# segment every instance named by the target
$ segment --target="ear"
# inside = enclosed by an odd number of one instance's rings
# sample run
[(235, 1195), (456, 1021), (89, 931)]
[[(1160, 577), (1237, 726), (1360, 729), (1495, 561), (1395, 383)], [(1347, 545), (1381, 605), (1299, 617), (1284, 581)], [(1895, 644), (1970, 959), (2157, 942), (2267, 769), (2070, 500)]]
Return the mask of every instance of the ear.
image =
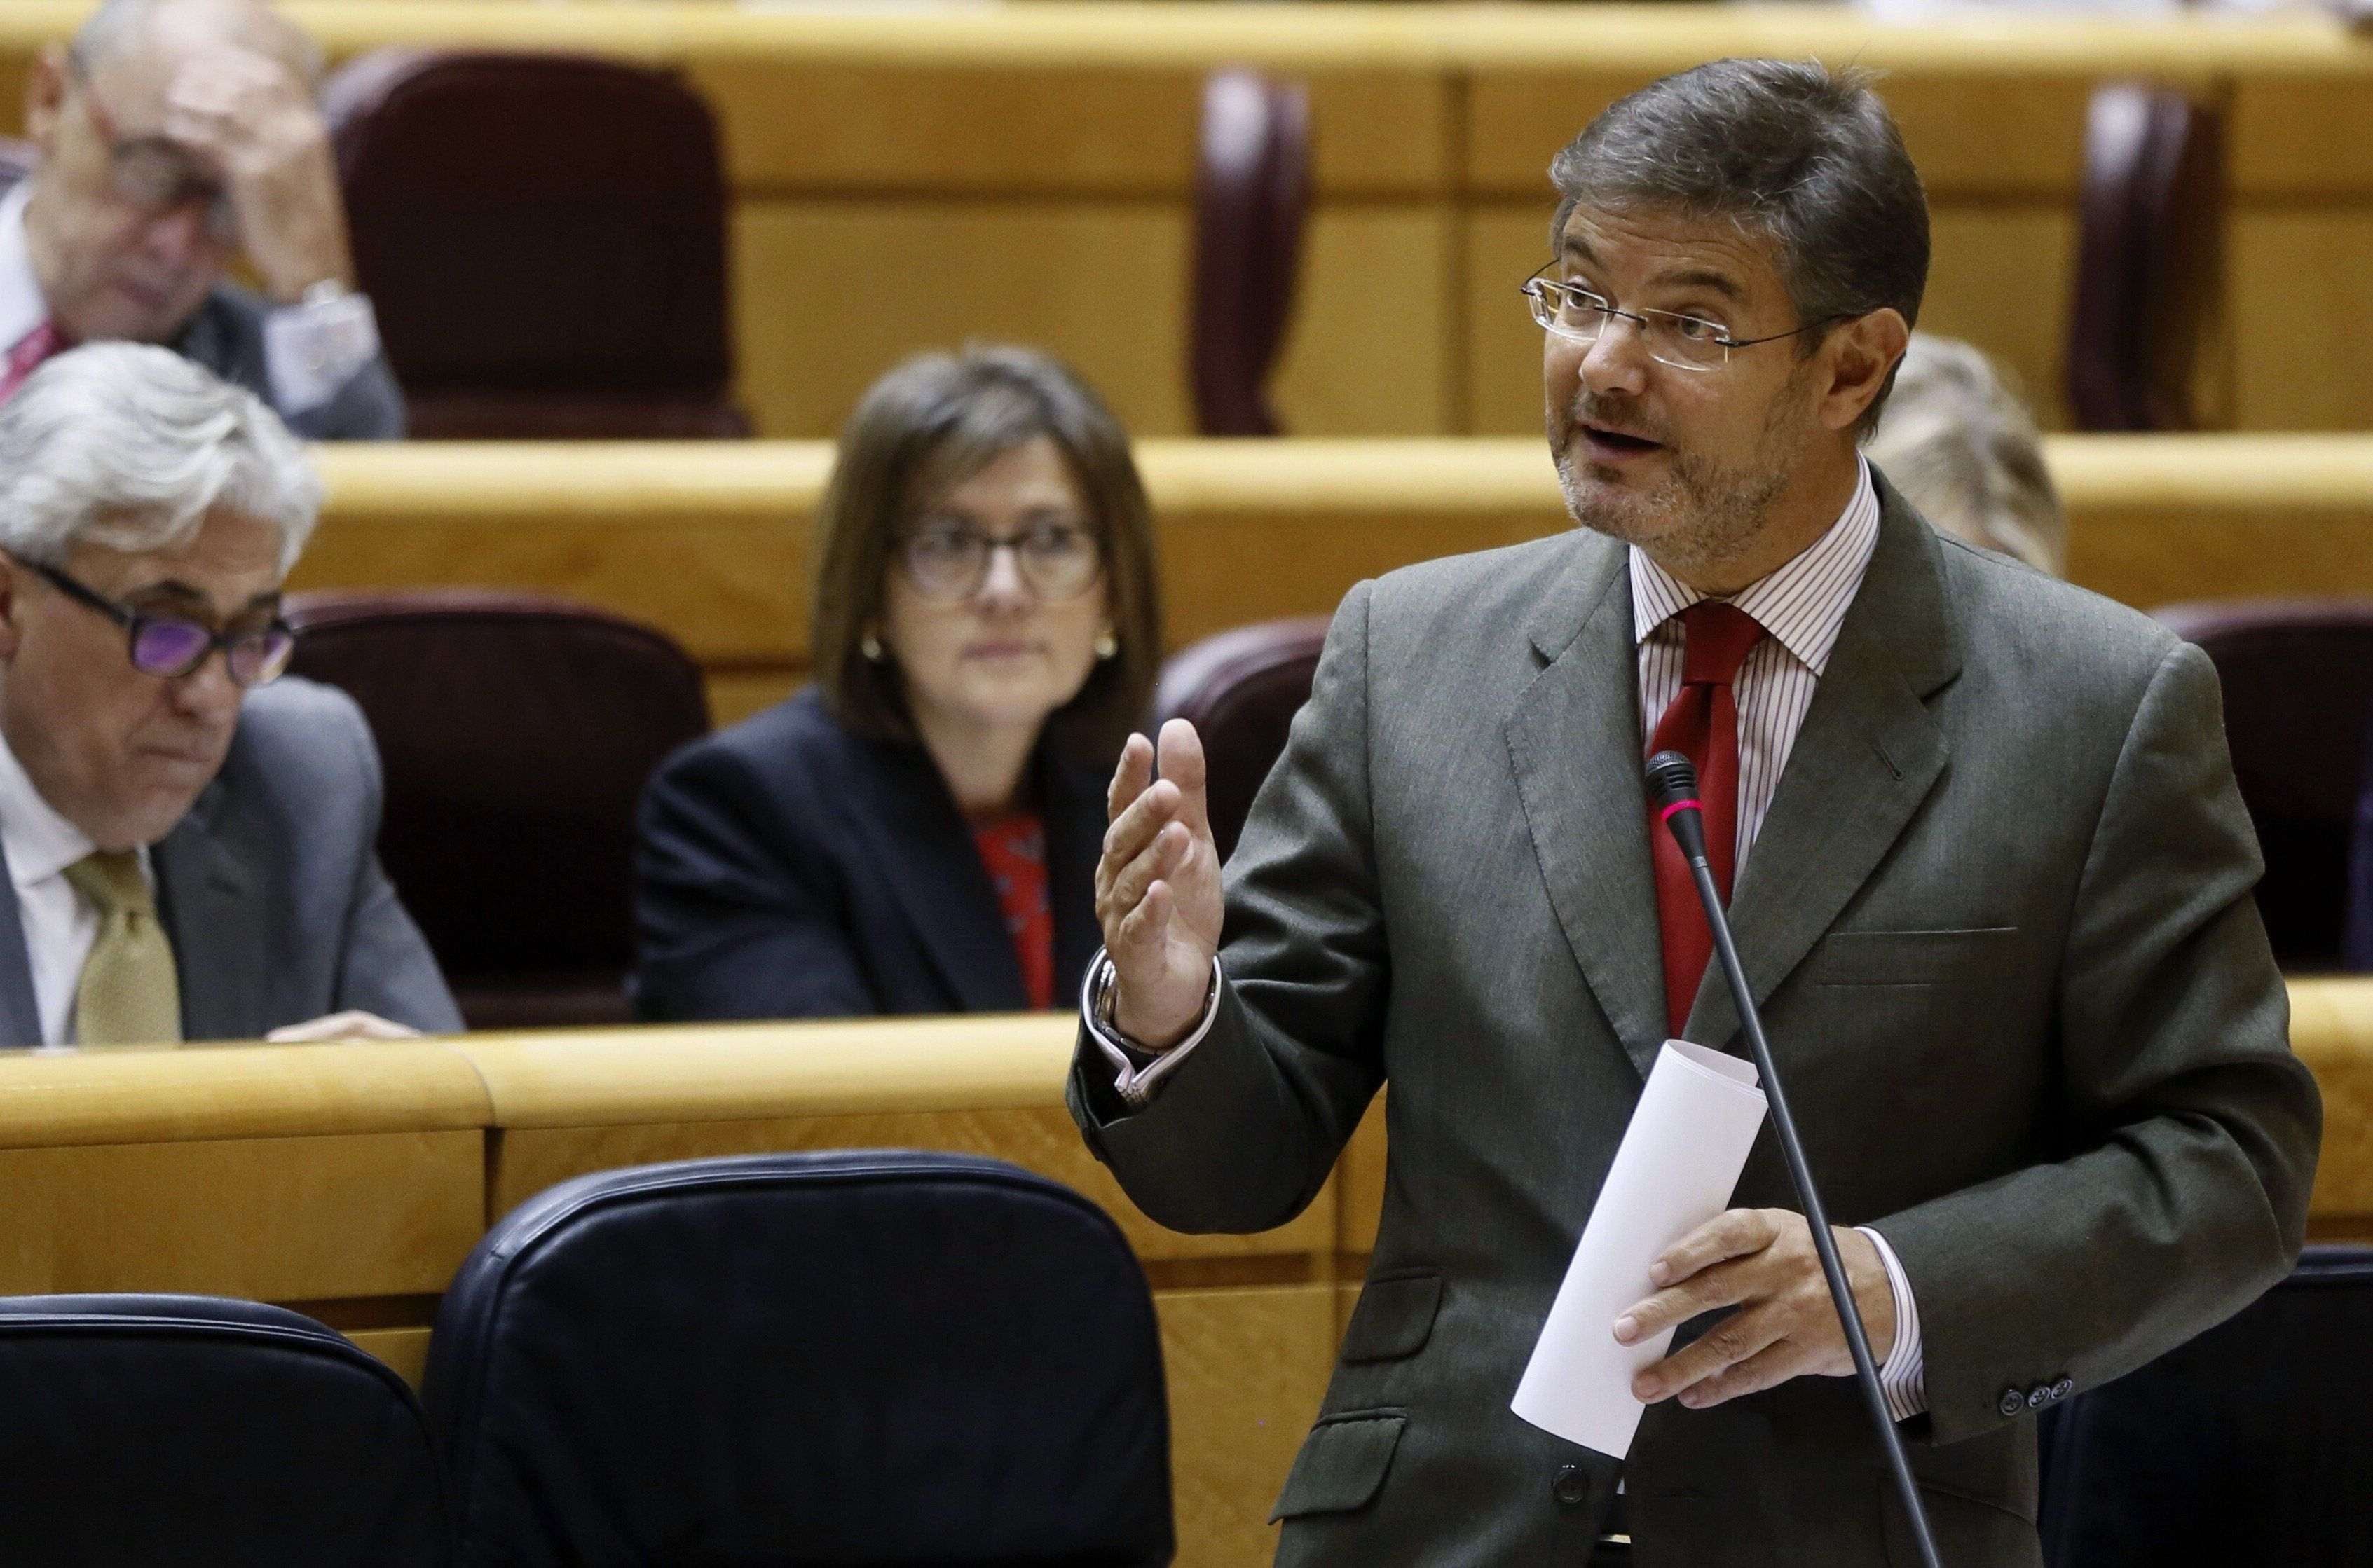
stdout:
[(1907, 348), (1910, 330), (1902, 315), (1891, 308), (1883, 308), (1846, 322), (1824, 346), (1831, 372), (1818, 412), (1822, 425), (1839, 432), (1852, 428), (1885, 388), (1888, 377)]
[(12, 661), (21, 643), (21, 618), (26, 575), (25, 568), (10, 555), (0, 553), (0, 665)]
[(44, 162), (52, 156), (67, 91), (69, 74), (64, 46), (53, 42), (42, 47), (28, 70), (24, 121), (26, 138), (34, 144)]

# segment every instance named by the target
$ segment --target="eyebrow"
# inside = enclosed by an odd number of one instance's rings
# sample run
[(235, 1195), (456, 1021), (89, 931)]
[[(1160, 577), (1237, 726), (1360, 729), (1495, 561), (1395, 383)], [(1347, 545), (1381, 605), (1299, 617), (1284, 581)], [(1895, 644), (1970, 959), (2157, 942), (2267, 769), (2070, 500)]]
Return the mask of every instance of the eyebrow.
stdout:
[[(1702, 288), (1735, 303), (1745, 303), (1745, 291), (1733, 277), (1718, 270), (1702, 267), (1679, 267), (1660, 272), (1650, 280), (1652, 287)], [(1561, 253), (1594, 269), (1603, 264), (1585, 241), (1577, 237), (1568, 236), (1561, 246)]]

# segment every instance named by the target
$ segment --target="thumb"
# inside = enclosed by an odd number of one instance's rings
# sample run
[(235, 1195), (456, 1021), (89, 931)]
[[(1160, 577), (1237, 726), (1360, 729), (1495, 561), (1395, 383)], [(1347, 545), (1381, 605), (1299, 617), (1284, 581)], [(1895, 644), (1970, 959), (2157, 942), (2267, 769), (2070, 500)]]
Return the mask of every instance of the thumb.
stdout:
[(1180, 818), (1196, 837), (1207, 840), (1212, 835), (1208, 814), (1207, 760), (1198, 736), (1190, 721), (1175, 717), (1163, 725), (1157, 738), (1161, 775), (1177, 786), (1182, 797)]

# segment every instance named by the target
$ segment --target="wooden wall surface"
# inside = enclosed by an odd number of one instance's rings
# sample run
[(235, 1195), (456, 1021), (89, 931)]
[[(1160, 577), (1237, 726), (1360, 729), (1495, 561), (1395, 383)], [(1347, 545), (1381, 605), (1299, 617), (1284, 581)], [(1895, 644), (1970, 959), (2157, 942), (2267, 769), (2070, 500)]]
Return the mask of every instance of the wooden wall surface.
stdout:
[[(812, 519), (831, 460), (822, 443), (749, 443), (706, 448), (696, 464), (667, 446), (357, 446), (318, 449), (330, 493), (327, 515), (294, 578), (298, 587), (483, 585), (559, 592), (651, 622), (683, 642), (707, 669), (718, 719), (726, 723), (787, 692), (808, 665), (808, 561)], [(1267, 617), (1328, 613), (1354, 582), (1419, 560), (1524, 540), (1568, 527), (1544, 445), (1537, 439), (1226, 442), (1144, 440), (1137, 452), (1157, 514), (1171, 646)], [(2051, 437), (2047, 455), (2072, 517), (2071, 574), (2076, 582), (2140, 608), (2211, 596), (2373, 594), (2373, 436)]]
[[(1074, 1034), (1068, 1016), (1023, 1016), (493, 1035), (378, 1044), (0, 1053), (0, 1294), (186, 1290), (275, 1300), (317, 1315), (417, 1380), (438, 1294), (487, 1226), (536, 1191), (582, 1173), (638, 1163), (768, 1150), (898, 1145), (974, 1152), (1011, 1160), (1074, 1186), (1113, 1213), (1145, 1265), (1157, 1299), (1170, 1392), (1181, 1562), (1209, 1568), (1266, 1564), (1275, 1539), (1265, 1516), (1319, 1401), (1374, 1237), (1386, 1160), (1380, 1112), (1372, 1110), (1312, 1207), (1284, 1227), (1254, 1237), (1182, 1237), (1142, 1216), (1087, 1153), (1061, 1107), (1060, 1086)], [(2295, 981), (2294, 1045), (2322, 1084), (2328, 1121), (2314, 1200), (2314, 1234), (2324, 1238), (2373, 1238), (2373, 981)]]
[[(1932, 196), (1936, 251), (1923, 325), (1977, 340), (2017, 369), (2051, 423), (2060, 419), (2086, 102), (2098, 83), (2140, 77), (2180, 87), (2223, 110), (2231, 129), (2222, 325), (2203, 376), (2213, 422), (2262, 430), (2373, 428), (2373, 383), (2357, 351), (2373, 321), (2373, 45), (2312, 12), (2259, 17), (1958, 17), (1908, 27), (1828, 6), (1490, 6), (1060, 4), (874, 11), (685, 5), (486, 6), (465, 0), (302, 0), (288, 6), (339, 59), (386, 44), (570, 49), (678, 67), (718, 108), (735, 199), (732, 241), (742, 389), (766, 436), (828, 436), (865, 385), (903, 353), (976, 336), (1046, 343), (1076, 362), (1144, 435), (1185, 435), (1191, 425), (1184, 347), (1196, 123), (1201, 79), (1216, 65), (1247, 64), (1308, 83), (1315, 127), (1315, 194), (1299, 316), (1277, 382), (1289, 428), (1306, 436), (1519, 434), (1537, 428), (1537, 333), (1521, 313), (1514, 285), (1547, 256), (1548, 160), (1600, 107), (1655, 76), (1727, 53), (1808, 55), (1876, 68)], [(15, 0), (0, 11), (0, 103), (13, 102), (26, 59), (88, 11), (86, 0)]]

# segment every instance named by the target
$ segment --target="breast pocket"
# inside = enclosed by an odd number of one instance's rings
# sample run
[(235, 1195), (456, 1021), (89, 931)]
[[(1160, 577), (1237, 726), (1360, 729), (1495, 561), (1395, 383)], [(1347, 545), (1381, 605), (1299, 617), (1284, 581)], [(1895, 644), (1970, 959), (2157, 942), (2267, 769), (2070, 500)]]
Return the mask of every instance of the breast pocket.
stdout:
[(1826, 936), (1806, 961), (1803, 973), (1806, 981), (1814, 985), (1874, 987), (1979, 985), (2002, 977), (2016, 958), (2018, 933), (2015, 926), (1953, 929), (1834, 932)]

